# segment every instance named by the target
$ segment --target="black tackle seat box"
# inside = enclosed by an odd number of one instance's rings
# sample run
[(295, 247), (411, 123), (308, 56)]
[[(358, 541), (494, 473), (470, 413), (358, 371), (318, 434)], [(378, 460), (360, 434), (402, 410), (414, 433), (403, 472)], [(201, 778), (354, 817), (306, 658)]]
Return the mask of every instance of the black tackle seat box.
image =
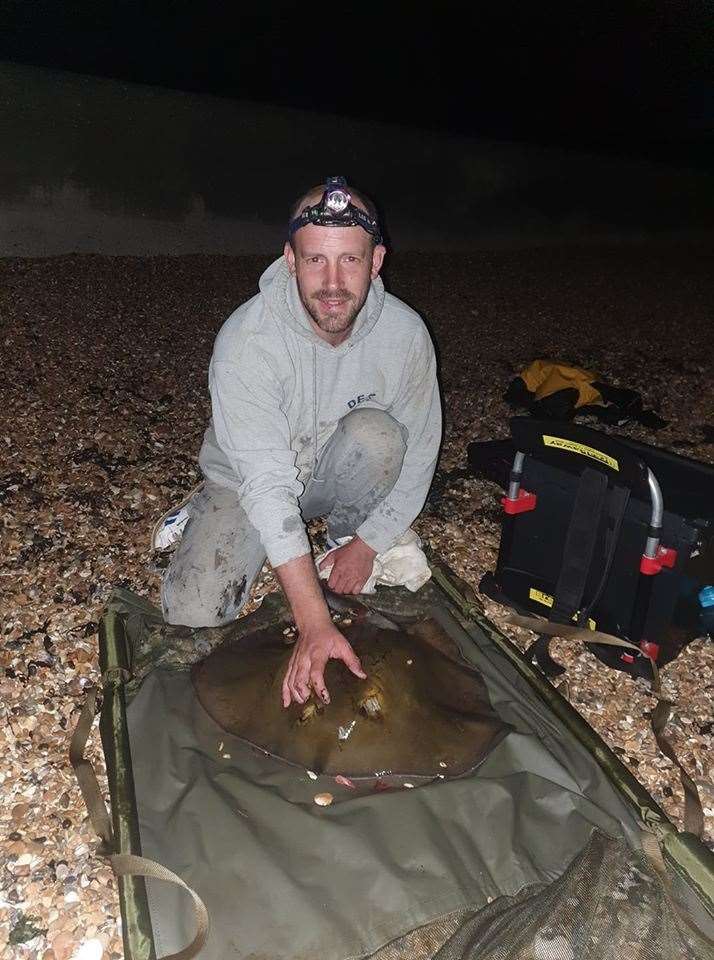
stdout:
[[(514, 516), (505, 515), (496, 571), (482, 578), (481, 591), (524, 614), (549, 616), (564, 561), (564, 548), (583, 473), (588, 467), (604, 471), (608, 478), (608, 491), (622, 485), (630, 487), (613, 542), (596, 544), (580, 607), (587, 608), (587, 626), (637, 643), (645, 640), (660, 667), (675, 658), (686, 643), (702, 634), (698, 593), (703, 586), (714, 583), (714, 467), (651, 446), (571, 424), (521, 417), (511, 420), (512, 439), (469, 444), (470, 469), (500, 483), (507, 491), (516, 451), (524, 452), (520, 497), (535, 494), (535, 504)], [(664, 565), (656, 575), (642, 577), (641, 564), (652, 520), (651, 490), (647, 478), (648, 467), (660, 486), (664, 508), (659, 539), (671, 566)], [(621, 652), (617, 648), (593, 645), (592, 649), (605, 663), (636, 675), (649, 676), (648, 658)], [(644, 597), (645, 603), (637, 630), (632, 627)]]

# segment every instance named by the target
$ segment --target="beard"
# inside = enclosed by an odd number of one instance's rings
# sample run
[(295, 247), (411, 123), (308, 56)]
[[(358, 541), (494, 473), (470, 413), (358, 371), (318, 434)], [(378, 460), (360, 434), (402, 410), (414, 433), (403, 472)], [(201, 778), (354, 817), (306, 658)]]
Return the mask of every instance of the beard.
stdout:
[[(312, 293), (307, 298), (303, 298), (303, 303), (311, 318), (320, 329), (328, 333), (336, 334), (344, 332), (350, 328), (365, 303), (367, 296), (367, 290), (360, 298), (346, 289), (339, 289), (335, 291), (319, 290)], [(339, 304), (333, 307), (327, 305), (330, 300), (340, 300)]]

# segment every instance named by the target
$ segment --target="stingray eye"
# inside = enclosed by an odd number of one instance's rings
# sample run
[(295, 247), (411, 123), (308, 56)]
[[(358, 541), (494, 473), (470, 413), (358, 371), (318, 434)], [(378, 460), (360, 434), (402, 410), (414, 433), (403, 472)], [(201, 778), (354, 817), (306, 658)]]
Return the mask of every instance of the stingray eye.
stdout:
[(370, 690), (365, 696), (360, 699), (359, 704), (359, 710), (368, 717), (373, 719), (379, 717), (383, 714), (383, 705), (381, 692), (376, 690)]
[(314, 702), (309, 702), (304, 708), (298, 720), (299, 723), (304, 724), (316, 718), (322, 711), (322, 707)]

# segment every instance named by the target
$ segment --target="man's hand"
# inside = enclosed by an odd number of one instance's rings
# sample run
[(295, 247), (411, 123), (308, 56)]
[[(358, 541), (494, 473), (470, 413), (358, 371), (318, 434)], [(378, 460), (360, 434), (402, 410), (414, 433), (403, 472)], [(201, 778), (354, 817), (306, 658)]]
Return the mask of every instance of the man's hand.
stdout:
[(324, 673), (328, 659), (338, 659), (343, 661), (353, 674), (362, 679), (367, 678), (359, 660), (350, 644), (331, 622), (316, 629), (301, 633), (295, 645), (282, 686), (282, 697), (283, 707), (287, 708), (292, 701), (302, 704), (309, 698), (312, 690), (326, 704), (331, 701), (325, 684)]
[(312, 690), (326, 703), (330, 702), (324, 679), (324, 669), (329, 659), (341, 659), (356, 676), (364, 679), (366, 676), (356, 655), (347, 640), (333, 624), (317, 575), (312, 555), (306, 554), (276, 567), (275, 572), (291, 606), (299, 636), (292, 653), (282, 687), (282, 703), (287, 708), (293, 700), (297, 703), (305, 703)]
[(329, 588), (336, 593), (343, 594), (359, 594), (372, 573), (374, 557), (377, 553), (356, 535), (350, 542), (331, 552), (320, 564), (321, 570), (333, 563), (333, 567), (327, 582)]

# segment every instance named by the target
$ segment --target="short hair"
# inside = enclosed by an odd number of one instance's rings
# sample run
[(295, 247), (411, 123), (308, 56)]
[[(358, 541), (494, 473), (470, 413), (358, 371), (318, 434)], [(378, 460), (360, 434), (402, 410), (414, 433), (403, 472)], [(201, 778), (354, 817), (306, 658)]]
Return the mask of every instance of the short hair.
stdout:
[[(319, 200), (325, 192), (325, 183), (313, 187), (301, 195), (299, 199), (292, 204), (289, 215), (289, 224), (309, 206), (314, 204), (307, 203), (312, 197), (317, 196)], [(348, 184), (347, 189), (356, 205), (361, 205), (371, 218), (378, 220), (379, 216), (376, 206), (372, 200), (362, 192), (357, 190)]]

